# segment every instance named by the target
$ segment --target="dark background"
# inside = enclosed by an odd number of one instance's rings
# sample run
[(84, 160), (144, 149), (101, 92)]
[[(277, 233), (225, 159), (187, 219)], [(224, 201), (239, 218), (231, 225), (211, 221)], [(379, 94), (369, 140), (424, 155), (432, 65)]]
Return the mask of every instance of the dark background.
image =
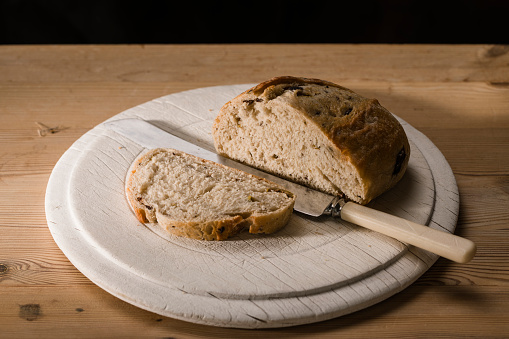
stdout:
[(472, 43), (509, 44), (509, 1), (475, 0), (455, 1), (405, 1), (401, 0), (381, 1), (248, 1), (237, 2), (191, 1), (163, 1), (147, 0), (133, 3), (129, 1), (86, 1), (0, 0), (0, 44), (68, 44), (167, 43), (439, 43), (461, 44)]

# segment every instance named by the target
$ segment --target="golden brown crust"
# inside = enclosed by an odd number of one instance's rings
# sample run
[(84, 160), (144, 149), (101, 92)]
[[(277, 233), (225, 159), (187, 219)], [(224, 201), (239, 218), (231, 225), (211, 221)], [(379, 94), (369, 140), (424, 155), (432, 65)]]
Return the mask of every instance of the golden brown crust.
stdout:
[[(396, 118), (375, 99), (364, 99), (358, 103), (353, 112), (339, 123), (324, 127), (320, 119), (314, 118), (321, 129), (340, 151), (350, 159), (351, 163), (359, 170), (361, 176), (368, 185), (369, 189), (365, 196), (370, 197), (361, 203), (366, 203), (395, 185), (404, 174), (408, 164), (410, 153), (409, 143), (403, 128)], [(398, 164), (398, 155), (401, 151), (405, 154), (403, 161)], [(369, 121), (377, 121), (371, 124)]]
[(163, 215), (158, 218), (158, 223), (169, 233), (175, 235), (194, 239), (211, 241), (215, 240), (220, 241), (225, 240), (237, 234), (244, 229), (243, 225), (240, 223), (244, 220), (239, 216), (234, 216), (230, 218), (221, 220), (215, 220), (207, 222), (193, 222), (174, 220), (165, 219)]
[(316, 84), (318, 85), (336, 87), (348, 91), (353, 92), (346, 88), (331, 82), (319, 79), (290, 76), (280, 76), (278, 77), (274, 77), (257, 85), (254, 87), (244, 92), (245, 93), (251, 93), (257, 95), (262, 94), (267, 88), (271, 86), (275, 86), (281, 84)]

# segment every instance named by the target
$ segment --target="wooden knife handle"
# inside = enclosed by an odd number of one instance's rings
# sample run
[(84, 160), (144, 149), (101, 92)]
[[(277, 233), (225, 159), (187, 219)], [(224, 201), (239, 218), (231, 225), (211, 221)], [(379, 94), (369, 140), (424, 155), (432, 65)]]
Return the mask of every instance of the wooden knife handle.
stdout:
[(476, 252), (476, 245), (472, 241), (446, 232), (440, 231), (382, 212), (360, 205), (348, 201), (341, 209), (341, 218), (346, 221), (356, 224), (426, 250), (459, 263), (467, 263), (473, 258)]

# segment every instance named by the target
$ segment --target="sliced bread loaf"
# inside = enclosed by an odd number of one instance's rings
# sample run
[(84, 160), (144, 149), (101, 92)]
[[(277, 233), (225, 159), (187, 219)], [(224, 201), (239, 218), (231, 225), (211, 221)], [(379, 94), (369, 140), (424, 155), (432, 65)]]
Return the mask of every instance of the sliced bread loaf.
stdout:
[(345, 194), (351, 200), (364, 204), (395, 185), (402, 177), (406, 170), (410, 154), (410, 147), (404, 130), (396, 118), (375, 99), (367, 99), (346, 88), (324, 80), (293, 77), (277, 77), (262, 83), (241, 94), (223, 106), (215, 120), (212, 131), (216, 150), (220, 154), (330, 194), (339, 195)]
[(139, 221), (143, 223), (157, 223), (171, 233), (175, 235), (204, 240), (224, 240), (249, 227), (249, 233), (273, 233), (285, 226), (291, 216), (295, 200), (295, 196), (278, 185), (261, 178), (172, 149), (153, 149), (135, 161), (128, 175), (126, 186), (127, 198)]

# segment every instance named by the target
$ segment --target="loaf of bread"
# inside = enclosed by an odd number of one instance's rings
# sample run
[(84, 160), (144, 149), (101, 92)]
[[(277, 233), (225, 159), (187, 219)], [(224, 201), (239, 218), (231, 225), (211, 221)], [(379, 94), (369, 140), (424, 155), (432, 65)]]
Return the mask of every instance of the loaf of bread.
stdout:
[(396, 118), (375, 99), (367, 99), (342, 86), (323, 80), (284, 76), (271, 79), (248, 90), (224, 105), (215, 119), (212, 132), (216, 149), (219, 154), (321, 191), (336, 195), (344, 195), (352, 201), (365, 204), (395, 185), (405, 173), (410, 155), (409, 143), (403, 128)]
[(126, 192), (128, 200), (139, 221), (143, 223), (157, 223), (171, 234), (202, 240), (224, 240), (248, 228), (250, 233), (273, 233), (286, 225), (292, 213), (295, 200), (295, 196), (278, 185), (262, 178), (181, 152), (171, 149), (154, 149), (142, 155), (135, 161), (128, 174), (126, 182)]

